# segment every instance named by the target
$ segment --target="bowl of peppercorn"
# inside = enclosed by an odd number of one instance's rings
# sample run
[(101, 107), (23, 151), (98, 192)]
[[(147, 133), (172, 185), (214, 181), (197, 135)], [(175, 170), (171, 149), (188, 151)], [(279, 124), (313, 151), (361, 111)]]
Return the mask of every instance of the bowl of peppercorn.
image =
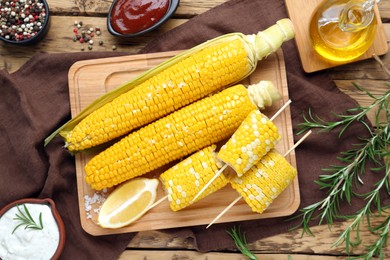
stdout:
[(2, 0), (0, 3), (0, 40), (10, 44), (21, 45), (29, 45), (34, 44), (42, 40), (48, 31), (50, 22), (49, 7), (46, 0)]

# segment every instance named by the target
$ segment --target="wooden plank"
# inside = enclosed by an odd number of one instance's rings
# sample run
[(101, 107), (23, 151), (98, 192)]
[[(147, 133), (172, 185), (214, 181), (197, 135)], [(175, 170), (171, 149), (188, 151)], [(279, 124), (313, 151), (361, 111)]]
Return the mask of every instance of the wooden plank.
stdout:
[[(337, 63), (321, 58), (312, 47), (310, 37), (308, 30), (308, 26), (311, 19), (311, 15), (322, 1), (322, 0), (309, 1), (301, 0), (286, 0), (286, 4), (288, 11), (290, 17), (295, 26), (296, 35), (295, 39), (300, 56), (301, 62), (304, 70), (309, 73), (327, 69), (352, 62), (341, 62)], [(388, 52), (388, 48), (387, 41), (378, 10), (375, 7), (377, 26), (377, 32), (373, 44), (364, 54), (357, 58), (354, 62), (370, 58), (373, 54), (382, 55)]]
[[(0, 40), (0, 69), (6, 69), (10, 72), (14, 72), (20, 67), (29, 59), (36, 54), (44, 52), (46, 53), (81, 52), (81, 47), (84, 46), (84, 52), (101, 51), (113, 51), (111, 46), (115, 45), (117, 47), (116, 52), (125, 52), (129, 54), (135, 54), (148, 43), (160, 35), (182, 24), (188, 20), (178, 19), (170, 20), (155, 31), (133, 39), (127, 40), (118, 39), (110, 34), (106, 28), (106, 19), (101, 17), (80, 17), (76, 18), (69, 16), (53, 16), (51, 22), (52, 24), (48, 33), (44, 39), (36, 45), (30, 46), (16, 46), (6, 44)], [(75, 18), (79, 21), (83, 21), (85, 28), (95, 27), (97, 26), (101, 28), (102, 34), (93, 38), (94, 42), (93, 49), (88, 51), (88, 45), (73, 41), (74, 32), (73, 31)], [(97, 43), (101, 40), (105, 43), (101, 46)]]
[[(183, 210), (176, 212), (170, 210), (168, 200), (162, 203), (131, 225), (120, 229), (104, 229), (97, 225), (97, 215), (95, 211), (99, 209), (99, 204), (92, 205), (92, 209), (87, 212), (84, 206), (84, 196), (93, 197), (95, 193), (84, 180), (84, 167), (94, 154), (87, 154), (81, 153), (76, 155), (76, 165), (81, 221), (84, 230), (93, 235), (102, 235), (137, 231), (209, 224), (227, 205), (237, 197), (237, 192), (229, 187), (227, 187)], [(75, 63), (69, 71), (69, 87), (72, 117), (77, 115), (81, 110), (103, 94), (127, 82), (133, 78), (179, 52), (167, 52), (142, 55), (138, 55), (85, 61)], [(217, 222), (226, 222), (285, 216), (292, 214), (298, 207), (300, 202), (298, 182), (297, 177), (292, 184), (261, 214), (253, 213), (243, 200), (239, 202)], [(242, 83), (247, 84), (253, 84), (265, 79), (272, 81), (278, 89), (282, 96), (282, 100), (264, 112), (271, 117), (289, 98), (283, 56), (280, 49), (278, 52), (270, 55), (259, 63), (262, 64)], [(288, 107), (273, 121), (278, 128), (282, 136), (282, 141), (277, 144), (275, 148), (283, 154), (294, 144), (290, 111)], [(295, 153), (291, 152), (286, 158), (296, 168)], [(157, 200), (166, 195), (160, 185)], [(153, 173), (158, 174), (162, 172), (161, 170)], [(98, 193), (103, 196), (108, 194)]]
[[(302, 229), (298, 229), (278, 235), (262, 239), (248, 244), (248, 246), (252, 252), (260, 254), (274, 253), (275, 254), (281, 254), (286, 257), (291, 254), (295, 260), (296, 255), (305, 255), (343, 256), (345, 260), (345, 247), (342, 245), (335, 248), (334, 243), (338, 237), (348, 226), (350, 222), (346, 221), (344, 222), (336, 222), (331, 229), (326, 225), (317, 226), (312, 228), (314, 236), (310, 236), (306, 234), (302, 235)], [(160, 248), (164, 248), (168, 250), (193, 250), (195, 247), (193, 237), (177, 236), (173, 233), (160, 231), (147, 231), (145, 232), (139, 232), (132, 241), (128, 244), (128, 250), (122, 254), (122, 259), (133, 259), (126, 257), (130, 255), (126, 252), (144, 248), (150, 249), (143, 255), (147, 256), (151, 252)], [(362, 240), (366, 245), (374, 242), (377, 237), (368, 230), (366, 224), (361, 226), (361, 231), (360, 235)], [(353, 254), (357, 255), (365, 253), (365, 246), (362, 244), (354, 249)], [(384, 247), (384, 259), (390, 259), (390, 246), (389, 244)], [(386, 214), (372, 221), (372, 224), (377, 225), (386, 219)], [(224, 251), (234, 253), (234, 249), (227, 249)]]
[[(170, 260), (186, 260), (190, 259), (197, 260), (247, 260), (248, 258), (241, 254), (237, 253), (220, 253), (214, 252), (206, 253), (202, 253), (194, 251), (178, 251), (176, 250), (172, 251), (158, 250), (154, 251), (132, 250), (127, 250), (117, 259), (122, 260), (128, 259), (135, 260)], [(259, 258), (257, 259), (266, 260), (288, 260), (290, 256), (293, 260), (329, 260), (344, 259), (344, 256), (331, 256), (311, 255), (293, 254), (295, 255), (283, 254), (274, 254), (258, 253), (254, 254)]]
[[(48, 0), (49, 5), (51, 13), (58, 15), (67, 15), (71, 14), (81, 16), (85, 15), (92, 16), (100, 16), (102, 17), (107, 15), (109, 11), (111, 5), (113, 1), (111, 0), (104, 1), (96, 0)], [(203, 0), (194, 1), (188, 0), (181, 0), (178, 8), (175, 14), (175, 17), (182, 17), (187, 18), (195, 16), (200, 14), (210, 9), (227, 1), (228, 0), (215, 0), (211, 1)]]

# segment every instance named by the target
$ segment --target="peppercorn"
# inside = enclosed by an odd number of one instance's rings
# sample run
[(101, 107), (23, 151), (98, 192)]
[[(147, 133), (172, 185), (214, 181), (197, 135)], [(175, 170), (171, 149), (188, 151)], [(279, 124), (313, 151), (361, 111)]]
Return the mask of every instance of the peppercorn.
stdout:
[(0, 20), (1, 24), (0, 37), (11, 40), (15, 41), (19, 41), (32, 38), (43, 28), (43, 24), (46, 19), (46, 8), (40, 0), (31, 0), (27, 1), (23, 0), (2, 0), (0, 3)]

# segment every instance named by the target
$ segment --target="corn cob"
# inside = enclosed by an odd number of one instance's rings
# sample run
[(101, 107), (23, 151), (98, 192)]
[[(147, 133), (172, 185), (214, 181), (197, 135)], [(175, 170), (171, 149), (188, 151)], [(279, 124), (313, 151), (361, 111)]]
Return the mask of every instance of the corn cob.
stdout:
[(262, 213), (274, 200), (293, 180), (297, 173), (296, 169), (288, 163), (288, 162), (285, 158), (273, 151), (271, 151), (245, 174), (241, 177), (235, 176), (229, 178), (230, 183), (235, 190), (237, 190), (254, 212)]
[(205, 197), (222, 188), (229, 182), (224, 175), (220, 175), (197, 200), (192, 201), (192, 199), (202, 187), (204, 185), (214, 176), (221, 166), (221, 163), (216, 158), (216, 152), (215, 154), (216, 145), (211, 145), (195, 153), (166, 171), (160, 175), (160, 179), (168, 195), (168, 199), (170, 203), (170, 208), (174, 211), (180, 210)]
[[(283, 190), (289, 185), (296, 175), (297, 173), (296, 169), (292, 167), (284, 157), (278, 153), (274, 151), (272, 151), (262, 158), (262, 164), (266, 167), (270, 169), (274, 170), (275, 174), (273, 175), (275, 179), (284, 180), (283, 182), (278, 182), (281, 187)], [(278, 169), (276, 172), (276, 168)]]
[(226, 86), (235, 84), (253, 72), (257, 65), (257, 61), (262, 59), (278, 49), (282, 43), (294, 37), (293, 27), (291, 21), (287, 19), (282, 19), (272, 26), (256, 35), (244, 35), (240, 33), (235, 33), (222, 36), (206, 42), (171, 59), (112, 92), (105, 95), (86, 108), (76, 117), (56, 131), (45, 140), (46, 145), (58, 132), (65, 140), (65, 145), (69, 151), (80, 151), (107, 142), (123, 135), (137, 128), (145, 125), (182, 107), (221, 89)]
[(214, 95), (191, 104), (132, 133), (94, 157), (85, 165), (86, 181), (92, 188), (98, 190), (116, 185), (126, 180), (142, 175), (168, 163), (229, 137), (237, 128), (245, 118), (249, 112), (256, 108), (248, 94), (248, 90), (242, 85), (236, 85)]
[(220, 159), (234, 169), (238, 176), (240, 177), (253, 166), (266, 154), (270, 151), (281, 138), (277, 128), (266, 116), (256, 109), (252, 111), (246, 118), (228, 141), (227, 143), (223, 145), (218, 153), (218, 158)]

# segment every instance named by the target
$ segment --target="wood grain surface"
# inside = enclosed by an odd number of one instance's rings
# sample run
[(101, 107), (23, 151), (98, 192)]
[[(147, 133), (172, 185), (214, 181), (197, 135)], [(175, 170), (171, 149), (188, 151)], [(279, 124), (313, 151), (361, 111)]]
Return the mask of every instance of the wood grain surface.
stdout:
[[(72, 41), (74, 20), (82, 21), (88, 24), (102, 27), (102, 34), (98, 39), (105, 41), (103, 46), (94, 46), (93, 51), (112, 51), (112, 45), (117, 45), (117, 51), (123, 51), (129, 54), (135, 54), (144, 46), (162, 33), (182, 24), (189, 19), (227, 1), (225, 0), (203, 0), (199, 1), (187, 0), (181, 0), (180, 5), (174, 17), (157, 30), (144, 36), (127, 42), (121, 41), (111, 36), (106, 29), (106, 16), (112, 0), (103, 1), (93, 0), (48, 0), (52, 16), (52, 25), (46, 38), (36, 46), (27, 48), (10, 46), (0, 43), (0, 69), (5, 69), (11, 72), (15, 71), (34, 55), (38, 53), (76, 52), (80, 51), (80, 44)], [(313, 227), (314, 237), (306, 235), (302, 236), (301, 230), (297, 230), (260, 240), (249, 244), (250, 249), (257, 253), (260, 259), (271, 260), (286, 260), (290, 258), (301, 260), (345, 259), (346, 255), (342, 247), (334, 247), (333, 243), (342, 231), (348, 226), (348, 222), (336, 223), (331, 230), (326, 226)], [(195, 251), (193, 238), (180, 238), (164, 231), (146, 231), (137, 233), (120, 259), (210, 259), (247, 259), (234, 250), (226, 250), (222, 252), (200, 253)], [(354, 91), (352, 87), (352, 82), (357, 82), (369, 90), (379, 94), (388, 90), (387, 82), (389, 77), (374, 59), (370, 59), (332, 68), (327, 70), (340, 90), (345, 92), (355, 99), (362, 105), (371, 104), (371, 99)], [(382, 0), (378, 5), (387, 41), (388, 43), (390, 38), (390, 0)], [(365, 229), (361, 234), (361, 238), (368, 243), (373, 241), (377, 237)], [(386, 54), (381, 58), (386, 67), (390, 69), (390, 55)], [(390, 246), (385, 247), (384, 259), (390, 259)], [(355, 254), (362, 253), (364, 248), (360, 246), (354, 250)], [(376, 221), (383, 221), (386, 216), (382, 216)]]

